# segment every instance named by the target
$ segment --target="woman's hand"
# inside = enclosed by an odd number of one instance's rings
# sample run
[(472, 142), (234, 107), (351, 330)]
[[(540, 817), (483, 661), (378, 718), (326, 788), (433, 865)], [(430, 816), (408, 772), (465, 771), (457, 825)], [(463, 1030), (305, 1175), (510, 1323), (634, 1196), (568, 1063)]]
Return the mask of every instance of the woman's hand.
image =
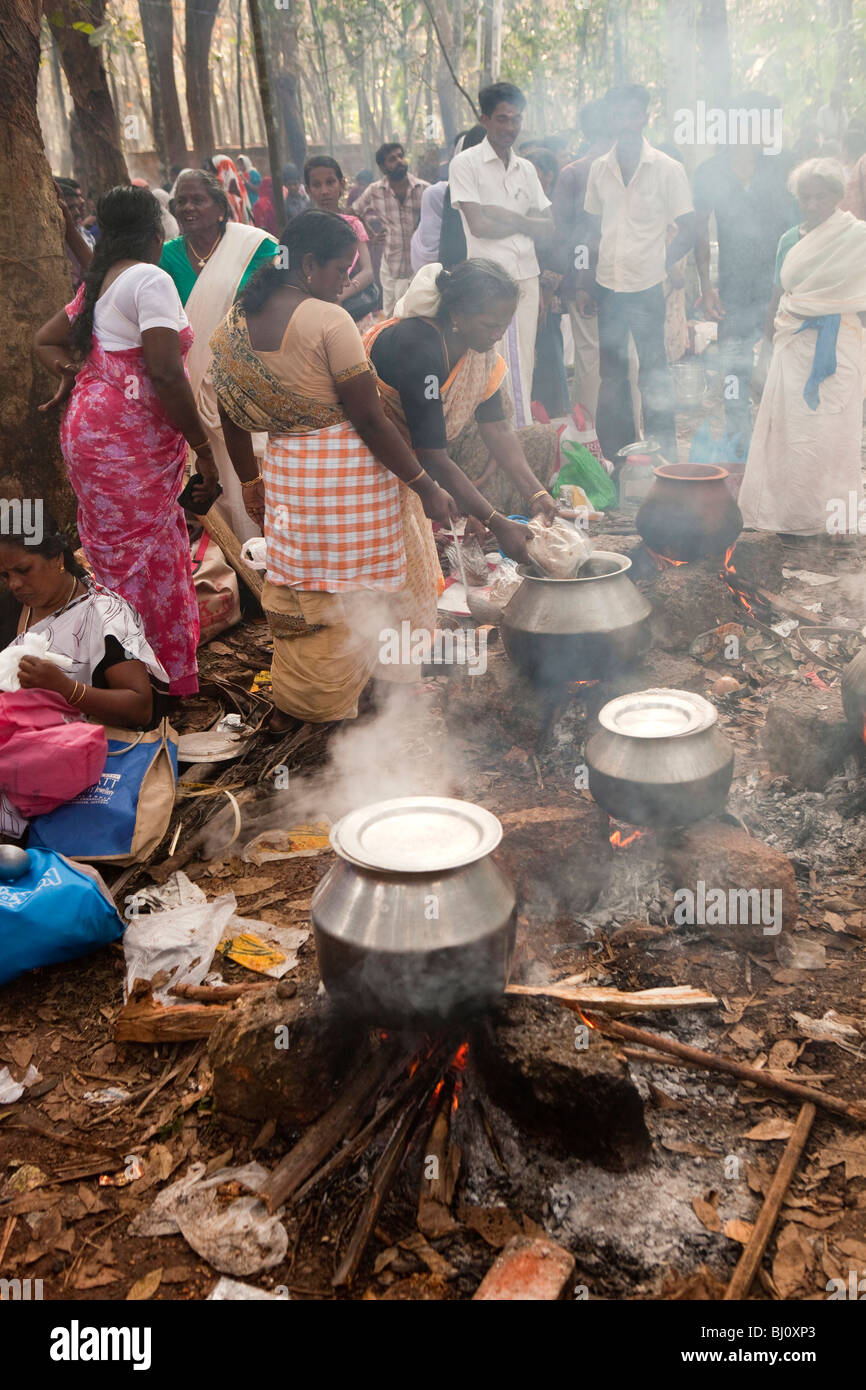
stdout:
[(20, 685), (23, 689), (42, 689), (54, 691), (67, 698), (73, 693), (75, 682), (54, 662), (30, 656), (25, 656), (20, 659), (18, 669), (18, 677)]
[(45, 413), (64, 403), (69, 397), (74, 386), (78, 368), (71, 365), (62, 368), (61, 379), (54, 396), (48, 401), (38, 406), (40, 412)]
[(260, 476), (252, 485), (242, 487), (243, 500), (246, 512), (256, 524), (260, 530), (264, 531), (265, 497), (264, 482)]
[(200, 475), (201, 481), (196, 480), (193, 485), (191, 495), (191, 509), (198, 515), (204, 515), (211, 507), (219, 494), (219, 477), (218, 468), (214, 459), (211, 446), (208, 445), (196, 452), (196, 472)]
[(550, 494), (545, 493), (533, 501), (530, 512), (530, 516), (541, 515), (546, 525), (550, 525), (556, 518), (560, 514), (557, 503)]
[(508, 557), (520, 563), (527, 564), (532, 563), (527, 547), (530, 533), (526, 525), (497, 515), (492, 519), (490, 527), (499, 543), (500, 547)]
[(451, 494), (442, 489), (429, 475), (419, 483), (415, 489), (422, 503), (425, 515), (430, 519), (438, 522), (444, 526), (450, 526), (452, 520), (456, 520), (459, 515), (458, 508)]

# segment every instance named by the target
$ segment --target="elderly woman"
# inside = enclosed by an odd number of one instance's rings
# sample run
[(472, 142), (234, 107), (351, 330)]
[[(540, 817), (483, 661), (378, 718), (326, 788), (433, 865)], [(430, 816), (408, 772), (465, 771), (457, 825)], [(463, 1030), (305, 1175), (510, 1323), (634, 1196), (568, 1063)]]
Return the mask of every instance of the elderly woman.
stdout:
[[(781, 236), (777, 256), (773, 354), (753, 433), (739, 501), (746, 527), (795, 536), (831, 534), (848, 528), (840, 522), (852, 495), (862, 497), (861, 459), (864, 323), (866, 319), (866, 224), (838, 208), (845, 190), (845, 171), (835, 159), (817, 158), (806, 161), (793, 171), (790, 184), (803, 212), (803, 223)], [(856, 515), (847, 524), (857, 527)]]
[[(222, 433), (210, 371), (211, 363), (209, 339), (242, 288), (262, 265), (271, 263), (278, 248), (274, 237), (262, 229), (232, 219), (230, 198), (220, 180), (203, 170), (184, 170), (178, 177), (174, 191), (174, 213), (180, 225), (182, 235), (166, 243), (159, 263), (174, 281), (195, 336), (187, 363), (191, 386), (216, 462), (223, 494), (217, 506), (241, 541), (258, 533), (246, 511), (239, 483), (231, 466)], [(263, 436), (256, 442), (258, 453), (263, 452), (265, 442)]]
[[(453, 500), (418, 463), (382, 407), (364, 346), (355, 324), (339, 302), (359, 247), (353, 228), (338, 214), (312, 209), (292, 219), (281, 236), (288, 253), (288, 268), (263, 268), (212, 338), (213, 372), (227, 443), (252, 515), (264, 520), (268, 576), (261, 599), (274, 637), (272, 688), (277, 711), (271, 726), (275, 732), (298, 720), (322, 724), (357, 716), (359, 694), (379, 666), (380, 632), (407, 620), (416, 632), (434, 628), (439, 570), (429, 517), (446, 523), (455, 510)], [(270, 434), (261, 478), (258, 474), (249, 435), (263, 429)], [(382, 678), (405, 679), (397, 667), (378, 670)]]
[[(46, 634), (49, 651), (68, 658), (71, 663), (66, 671), (54, 662), (32, 656), (21, 657), (17, 674), (22, 690), (51, 690), (67, 702), (70, 720), (83, 716), (93, 722), (129, 728), (152, 726), (154, 711), (152, 681), (165, 686), (169, 677), (145, 637), (142, 622), (135, 610), (118, 594), (95, 583), (75, 561), (71, 549), (48, 518), (44, 536), (37, 545), (29, 537), (13, 534), (0, 536), (0, 580), (5, 582), (9, 601), (4, 605), (0, 627), (0, 646), (20, 645), (26, 633)], [(27, 824), (8, 799), (0, 767), (0, 836), (18, 838)], [(43, 767), (43, 780), (50, 782), (51, 767)]]
[(474, 420), (491, 457), (517, 490), (528, 513), (541, 512), (550, 520), (556, 514), (556, 503), (528, 466), (515, 432), (507, 421), (502, 388), (507, 367), (495, 347), (513, 316), (517, 299), (517, 284), (497, 263), (473, 258), (449, 271), (436, 262), (421, 269), (396, 307), (396, 317), (376, 325), (364, 338), (387, 404), (423, 466), (454, 495), (463, 512), (490, 529), (507, 555), (527, 562), (525, 527), (501, 514), (466, 475), (453, 456), (453, 445), (469, 422)]

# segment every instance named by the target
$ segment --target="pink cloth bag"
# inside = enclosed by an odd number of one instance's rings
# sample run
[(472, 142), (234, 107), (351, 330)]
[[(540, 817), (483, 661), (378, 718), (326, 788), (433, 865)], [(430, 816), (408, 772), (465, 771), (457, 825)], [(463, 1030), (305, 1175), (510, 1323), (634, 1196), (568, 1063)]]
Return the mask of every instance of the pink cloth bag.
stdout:
[(28, 819), (55, 809), (98, 781), (103, 771), (107, 754), (107, 740), (103, 725), (86, 723), (57, 692), (40, 689), (0, 692), (0, 789), (20, 814)]

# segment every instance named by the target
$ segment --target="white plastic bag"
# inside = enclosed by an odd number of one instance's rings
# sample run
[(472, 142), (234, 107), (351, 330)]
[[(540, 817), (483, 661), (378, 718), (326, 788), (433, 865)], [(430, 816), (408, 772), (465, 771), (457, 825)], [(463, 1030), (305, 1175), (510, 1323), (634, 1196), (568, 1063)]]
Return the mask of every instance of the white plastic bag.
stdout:
[(568, 578), (573, 576), (581, 564), (590, 555), (592, 548), (590, 543), (582, 533), (566, 520), (558, 518), (548, 525), (539, 517), (533, 517), (528, 524), (531, 537), (527, 544), (528, 551), (534, 562), (551, 578)]
[(196, 903), (168, 910), (134, 916), (124, 935), (123, 942), (126, 965), (125, 998), (128, 998), (136, 979), (150, 981), (158, 974), (162, 976), (160, 985), (153, 990), (153, 998), (167, 1005), (177, 1003), (179, 999), (168, 991), (179, 984), (201, 984), (210, 967), (217, 946), (237, 906), (235, 894), (229, 891), (210, 902)]
[(19, 690), (18, 668), (21, 658), (27, 656), (49, 661), (67, 671), (73, 664), (69, 657), (49, 651), (49, 639), (46, 633), (27, 632), (20, 643), (5, 648), (0, 654), (0, 691), (14, 692)]

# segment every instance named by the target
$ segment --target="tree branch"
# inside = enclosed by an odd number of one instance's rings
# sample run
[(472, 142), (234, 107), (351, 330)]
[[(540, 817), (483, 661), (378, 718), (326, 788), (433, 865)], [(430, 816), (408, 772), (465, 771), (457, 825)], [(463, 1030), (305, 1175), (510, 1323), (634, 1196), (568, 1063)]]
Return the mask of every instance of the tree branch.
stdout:
[(455, 85), (465, 98), (473, 112), (476, 122), (479, 120), (479, 112), (474, 102), (465, 88), (459, 81), (442, 37), (431, 5), (430, 0), (423, 0), (424, 5), (430, 17), (437, 40), (444, 59)]

